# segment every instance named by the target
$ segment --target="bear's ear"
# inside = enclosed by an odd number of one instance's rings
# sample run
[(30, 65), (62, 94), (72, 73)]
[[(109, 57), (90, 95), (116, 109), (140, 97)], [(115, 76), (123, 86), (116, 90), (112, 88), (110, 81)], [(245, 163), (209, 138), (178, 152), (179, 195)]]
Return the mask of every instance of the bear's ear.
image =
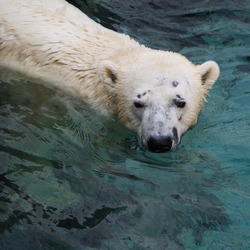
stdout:
[(113, 88), (117, 80), (118, 70), (117, 66), (113, 63), (109, 61), (102, 61), (98, 66), (97, 70), (98, 72), (99, 77), (102, 82), (106, 84), (110, 87)]
[(207, 90), (211, 89), (215, 82), (218, 78), (220, 73), (220, 71), (219, 67), (217, 63), (213, 61), (208, 61), (202, 64), (197, 66), (201, 77), (202, 84), (206, 90)]

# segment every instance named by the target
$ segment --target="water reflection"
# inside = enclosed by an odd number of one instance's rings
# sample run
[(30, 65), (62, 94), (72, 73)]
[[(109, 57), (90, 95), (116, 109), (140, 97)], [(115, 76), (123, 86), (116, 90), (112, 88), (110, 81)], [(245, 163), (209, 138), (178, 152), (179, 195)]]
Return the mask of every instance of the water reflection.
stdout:
[[(137, 247), (148, 246), (154, 248), (157, 241), (164, 246), (183, 247), (177, 240), (185, 230), (191, 234), (196, 244), (202, 244), (204, 230), (215, 229), (229, 225), (229, 219), (219, 199), (205, 190), (217, 188), (226, 178), (215, 160), (203, 155), (190, 154), (191, 149), (186, 150), (181, 148), (176, 152), (162, 157), (145, 151), (139, 147), (135, 136), (112, 121), (102, 120), (97, 116), (93, 118), (92, 111), (80, 103), (49, 88), (31, 83), (19, 83), (5, 84), (1, 96), (1, 122), (4, 141), (1, 146), (2, 172), (1, 178), (3, 213), (1, 224), (4, 243), (9, 240), (12, 231), (29, 234), (28, 238), (36, 236), (41, 233), (49, 236), (54, 245), (59, 240), (60, 244), (80, 244), (98, 249), (105, 246), (107, 241), (122, 249), (127, 243)], [(11, 100), (18, 91), (19, 97)], [(67, 235), (66, 243), (62, 235)], [(125, 240), (120, 240), (125, 233)], [(200, 167), (202, 161), (204, 166)]]

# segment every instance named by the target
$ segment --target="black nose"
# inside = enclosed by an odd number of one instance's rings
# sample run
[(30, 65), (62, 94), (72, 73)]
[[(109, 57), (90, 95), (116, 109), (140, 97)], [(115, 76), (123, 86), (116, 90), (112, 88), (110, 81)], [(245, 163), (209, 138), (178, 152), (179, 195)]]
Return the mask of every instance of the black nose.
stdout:
[(163, 152), (170, 151), (172, 147), (173, 141), (173, 139), (169, 136), (153, 136), (155, 137), (150, 137), (148, 141), (147, 140), (148, 148), (149, 150), (153, 152)]

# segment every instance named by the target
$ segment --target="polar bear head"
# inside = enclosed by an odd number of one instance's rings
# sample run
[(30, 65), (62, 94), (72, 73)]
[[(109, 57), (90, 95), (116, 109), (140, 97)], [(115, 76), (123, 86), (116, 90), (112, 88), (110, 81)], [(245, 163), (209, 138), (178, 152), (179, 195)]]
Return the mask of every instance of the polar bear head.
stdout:
[(162, 152), (174, 150), (178, 144), (183, 133), (190, 127), (196, 124), (199, 113), (201, 110), (209, 89), (213, 86), (219, 75), (219, 66), (211, 60), (200, 65), (194, 65), (189, 60), (177, 53), (151, 50), (146, 52), (142, 51), (132, 53), (114, 60), (104, 61), (99, 65), (98, 72), (100, 79), (107, 89), (109, 98), (112, 98), (118, 118), (126, 127), (138, 133), (142, 146), (147, 149), (153, 152)]

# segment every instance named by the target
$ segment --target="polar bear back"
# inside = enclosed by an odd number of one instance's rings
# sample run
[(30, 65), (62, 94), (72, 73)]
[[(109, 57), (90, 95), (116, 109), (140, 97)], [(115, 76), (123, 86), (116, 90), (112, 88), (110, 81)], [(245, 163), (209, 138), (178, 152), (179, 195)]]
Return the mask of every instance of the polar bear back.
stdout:
[[(6, 13), (9, 13), (9, 15), (13, 20), (13, 15), (11, 14), (14, 10), (16, 13), (20, 13), (24, 8), (26, 12), (29, 10), (34, 10), (32, 11), (38, 10), (42, 11), (46, 10), (52, 14), (59, 16), (60, 16), (64, 19), (66, 19), (75, 25), (80, 27), (84, 27), (86, 24), (89, 25), (91, 24), (97, 26), (99, 25), (96, 23), (86, 15), (78, 9), (64, 0), (36, 0), (38, 1), (26, 0), (22, 1), (22, 5), (20, 10), (20, 5), (19, 0), (14, 0), (10, 1), (6, 0), (2, 0), (1, 3), (1, 12), (7, 17)], [(32, 13), (29, 14), (32, 15)]]
[[(105, 28), (93, 21), (86, 15), (72, 5), (63, 0), (41, 0), (37, 1), (27, 0), (22, 1), (22, 5), (21, 6), (19, 0), (14, 0), (10, 1), (6, 0), (1, 0), (1, 16), (0, 25), (1, 28), (0, 33), (0, 39), (7, 38), (11, 39), (13, 34), (18, 34), (14, 32), (12, 26), (8, 31), (8, 24), (11, 24), (17, 27), (19, 37), (15, 38), (19, 41), (25, 41), (25, 36), (31, 45), (35, 45), (37, 43), (44, 43), (43, 38), (42, 40), (43, 34), (46, 44), (48, 41), (48, 37), (51, 42), (57, 42), (58, 39), (63, 39), (57, 31), (57, 26), (63, 27), (66, 32), (76, 32), (80, 34), (80, 30), (85, 29), (92, 32), (100, 32), (100, 30), (104, 31)], [(37, 32), (39, 32), (39, 41), (35, 41)], [(20, 15), (20, 13), (25, 13), (25, 15)], [(42, 31), (41, 26), (45, 27)], [(26, 17), (30, 15), (30, 19)], [(51, 25), (47, 24), (51, 23)]]
[(7, 68), (20, 73), (34, 79), (40, 79), (59, 85), (69, 85), (69, 87), (76, 86), (80, 76), (72, 75), (76, 69), (87, 70), (94, 67), (93, 64), (100, 57), (105, 57), (112, 52), (115, 46), (123, 47), (124, 42), (127, 46), (136, 44), (126, 36), (107, 29), (92, 20), (79, 10), (72, 5), (63, 0), (21, 0), (1, 0), (0, 23), (0, 67)]

